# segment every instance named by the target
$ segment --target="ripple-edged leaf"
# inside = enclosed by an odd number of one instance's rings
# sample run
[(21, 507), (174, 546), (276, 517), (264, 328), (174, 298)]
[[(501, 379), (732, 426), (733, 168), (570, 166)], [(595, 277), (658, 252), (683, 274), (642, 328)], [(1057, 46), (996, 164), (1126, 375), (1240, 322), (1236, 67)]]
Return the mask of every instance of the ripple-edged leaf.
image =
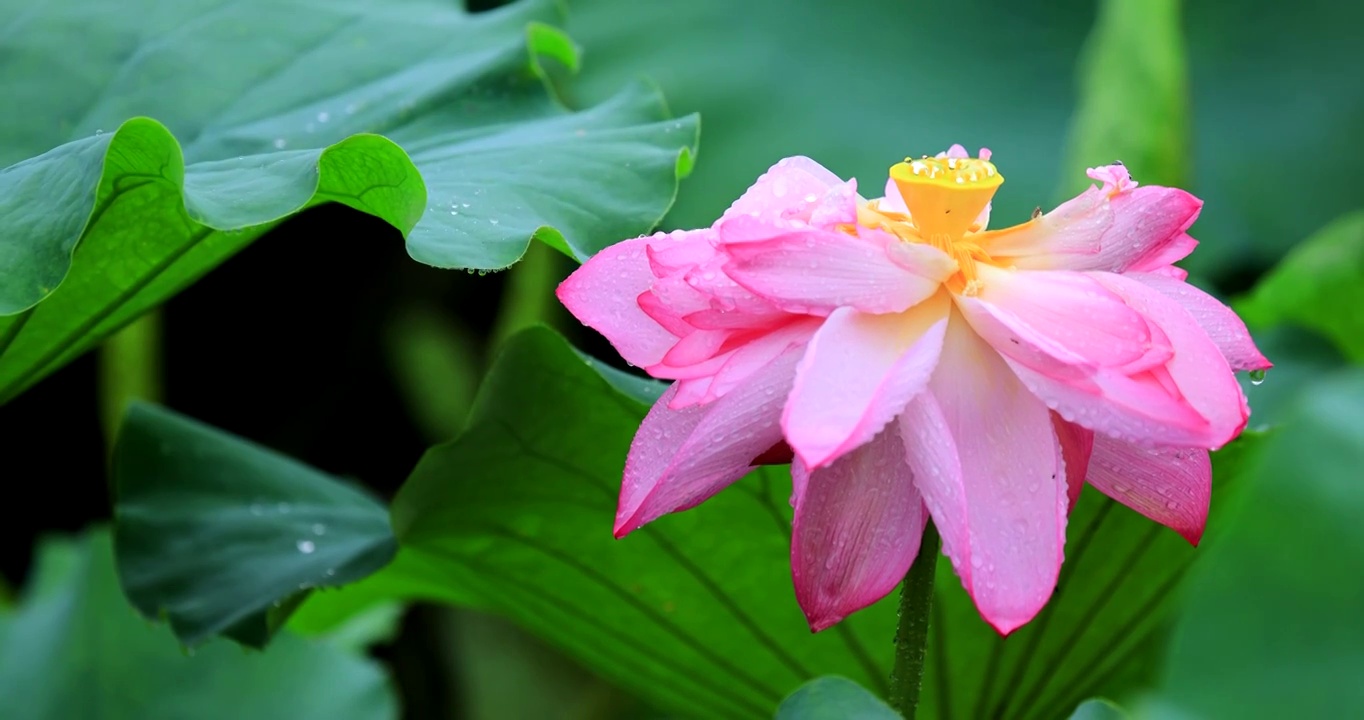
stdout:
[(389, 562), (396, 549), (386, 507), (360, 489), (252, 443), (155, 406), (134, 403), (123, 422), (111, 465), (116, 494), (115, 537), (120, 578), (131, 602), (149, 617), (165, 617), (178, 638), (193, 645), (222, 633), (250, 646), (262, 647), (312, 588), (341, 585), (366, 577)]
[[(412, 256), (443, 267), (498, 269), (516, 262), (533, 236), (582, 258), (600, 245), (648, 231), (671, 205), (678, 180), (689, 171), (699, 131), (695, 117), (671, 119), (656, 92), (635, 84), (599, 106), (576, 112), (563, 108), (547, 88), (544, 59), (576, 68), (575, 47), (554, 25), (562, 20), (552, 0), (525, 0), (472, 16), (453, 3), (420, 0), (321, 4), (303, 0), (191, 0), (170, 4), (144, 0), (109, 10), (91, 0), (58, 0), (0, 11), (0, 25), (12, 38), (0, 76), (0, 94), (26, 112), (0, 129), (0, 204), (0, 385), (1, 403), (190, 283), (290, 215), (322, 202), (338, 202), (381, 218), (407, 235)], [(79, 27), (82, 52), (73, 57), (68, 40)]]
[(688, 717), (743, 718), (768, 715), (784, 697), (811, 677), (840, 674), (870, 687), (882, 687), (890, 661), (895, 601), (878, 604), (829, 631), (812, 635), (796, 603), (789, 571), (790, 485), (783, 469), (757, 471), (696, 510), (663, 518), (619, 542), (610, 533), (626, 450), (646, 409), (637, 386), (623, 392), (587, 364), (561, 337), (539, 327), (510, 338), (481, 390), (464, 434), (428, 452), (394, 502), (394, 521), (407, 562), (420, 560), (430, 576), (467, 594), (467, 603), (502, 614), (567, 650), (600, 673), (663, 709)]
[(382, 669), (376, 663), (328, 643), (285, 635), (266, 653), (246, 653), (224, 642), (209, 644), (188, 655), (164, 627), (149, 624), (128, 606), (119, 589), (109, 534), (95, 529), (76, 539), (48, 539), (40, 547), (35, 574), (19, 607), (0, 612), (0, 697), (4, 697), (4, 717), (44, 720), (97, 717), (112, 720), (168, 720), (191, 717), (202, 720), (234, 720), (238, 718), (331, 718), (337, 720), (389, 720), (398, 716), (396, 699)]

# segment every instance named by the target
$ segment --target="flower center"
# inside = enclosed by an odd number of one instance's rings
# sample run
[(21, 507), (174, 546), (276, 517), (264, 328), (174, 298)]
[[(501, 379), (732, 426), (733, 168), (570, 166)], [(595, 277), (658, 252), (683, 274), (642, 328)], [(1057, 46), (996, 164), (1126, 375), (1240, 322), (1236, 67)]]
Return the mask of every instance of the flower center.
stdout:
[(907, 217), (877, 209), (870, 209), (858, 219), (862, 225), (884, 229), (907, 241), (924, 242), (938, 248), (956, 260), (960, 269), (947, 283), (950, 291), (972, 295), (979, 290), (976, 268), (977, 261), (992, 262), (990, 258), (979, 245), (966, 237), (1004, 179), (991, 162), (977, 158), (908, 158), (890, 168), (890, 175), (911, 214)]
[(1004, 178), (989, 161), (973, 158), (934, 158), (908, 159), (890, 168), (890, 176), (900, 191), (914, 223), (925, 240), (934, 243), (959, 240), (989, 203)]

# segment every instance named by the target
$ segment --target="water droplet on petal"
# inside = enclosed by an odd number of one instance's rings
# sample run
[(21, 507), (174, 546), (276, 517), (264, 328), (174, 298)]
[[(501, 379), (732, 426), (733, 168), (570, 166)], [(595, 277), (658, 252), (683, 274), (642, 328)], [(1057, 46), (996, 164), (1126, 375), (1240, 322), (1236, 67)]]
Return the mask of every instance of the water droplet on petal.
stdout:
[(309, 540), (300, 540), (296, 542), (297, 550), (303, 554), (310, 554), (314, 552), (316, 548), (315, 543)]
[(1266, 371), (1262, 369), (1257, 369), (1249, 372), (1249, 378), (1252, 384), (1257, 386), (1263, 383), (1266, 377)]
[(317, 116), (317, 121), (320, 123), (325, 123), (330, 120), (330, 116), (329, 112), (325, 111), (320, 111)]

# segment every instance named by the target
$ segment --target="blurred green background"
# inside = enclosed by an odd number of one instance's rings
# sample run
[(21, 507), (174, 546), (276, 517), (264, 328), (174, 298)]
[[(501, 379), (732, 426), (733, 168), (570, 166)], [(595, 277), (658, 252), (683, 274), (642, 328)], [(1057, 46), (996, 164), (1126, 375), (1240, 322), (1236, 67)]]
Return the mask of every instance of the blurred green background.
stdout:
[[(1364, 351), (1364, 223), (1357, 165), (1364, 152), (1364, 83), (1355, 36), (1364, 23), (1364, 4), (1337, 2), (1178, 3), (1173, 0), (893, 2), (889, 0), (647, 3), (622, 0), (569, 0), (566, 29), (582, 49), (582, 71), (560, 84), (571, 106), (594, 105), (640, 75), (658, 83), (675, 114), (702, 114), (701, 152), (663, 229), (707, 225), (767, 167), (787, 154), (809, 155), (876, 197), (888, 166), (903, 156), (937, 152), (953, 142), (989, 147), (1007, 181), (995, 200), (992, 223), (1011, 225), (1073, 193), (1087, 166), (1123, 159), (1140, 182), (1179, 184), (1205, 200), (1189, 279), (1237, 306), (1275, 366), (1264, 385), (1246, 384), (1254, 428), (1269, 430), (1218, 481), (1235, 479), (1236, 498), (1213, 507), (1214, 526), (1187, 583), (1180, 585), (1171, 643), (1134, 657), (1142, 679), (1123, 701), (1136, 714), (1154, 717), (1346, 717), (1364, 713), (1364, 433)], [(110, 518), (106, 434), (122, 398), (144, 396), (391, 497), (428, 446), (450, 439), (463, 427), (482, 375), (512, 331), (537, 322), (556, 327), (589, 355), (615, 362), (610, 346), (573, 323), (553, 302), (552, 287), (573, 263), (538, 244), (513, 271), (481, 278), (412, 263), (392, 227), (334, 206), (310, 211), (278, 228), (97, 353), (73, 363), (0, 410), (0, 432), (11, 496), (0, 508), (9, 539), (0, 561), (7, 601), (29, 587), (28, 609), (0, 620), (0, 668), (22, 665), (51, 644), (40, 635), (25, 640), (19, 620), (65, 601), (41, 588), (33, 558), (41, 539)], [(372, 654), (384, 663), (405, 718), (562, 718), (578, 720), (662, 717), (663, 713), (496, 614), (422, 603), (381, 616)], [(99, 537), (45, 553), (55, 569), (109, 591)], [(977, 706), (955, 708), (954, 717), (1023, 717), (998, 698), (1010, 673), (990, 671)], [(323, 696), (348, 683), (363, 705), (378, 677), (348, 665), (327, 681), (302, 678), (298, 688)], [(13, 675), (0, 682), (0, 709), (6, 692), (32, 680)]]

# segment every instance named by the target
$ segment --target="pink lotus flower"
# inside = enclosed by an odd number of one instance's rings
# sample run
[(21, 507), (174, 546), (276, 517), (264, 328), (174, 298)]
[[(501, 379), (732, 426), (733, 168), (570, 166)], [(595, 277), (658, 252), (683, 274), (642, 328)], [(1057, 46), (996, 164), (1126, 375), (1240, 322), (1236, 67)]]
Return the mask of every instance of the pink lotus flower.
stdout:
[(815, 632), (889, 594), (913, 563), (929, 516), (941, 532), (944, 550), (985, 620), (1005, 635), (1033, 618), (1053, 592), (1061, 563), (1068, 512), (1084, 482), (1197, 543), (1206, 520), (1211, 481), (1209, 453), (1237, 436), (1249, 412), (1233, 372), (1270, 367), (1230, 308), (1184, 282), (1185, 273), (1172, 265), (1197, 245), (1186, 233), (1201, 208), (1201, 201), (1179, 189), (1138, 186), (1120, 164), (1088, 171), (1101, 185), (1015, 228), (986, 230), (992, 197), (1003, 180), (984, 149), (976, 159), (957, 145), (947, 152), (894, 165), (883, 198), (865, 202), (848, 183), (806, 157), (786, 158), (771, 169), (710, 228), (626, 240), (599, 252), (559, 287), (559, 298), (580, 320), (604, 334), (627, 361), (674, 383), (645, 417), (627, 457), (615, 528), (617, 538), (665, 514), (693, 507), (790, 446), (793, 489), (792, 569), (797, 598)]

